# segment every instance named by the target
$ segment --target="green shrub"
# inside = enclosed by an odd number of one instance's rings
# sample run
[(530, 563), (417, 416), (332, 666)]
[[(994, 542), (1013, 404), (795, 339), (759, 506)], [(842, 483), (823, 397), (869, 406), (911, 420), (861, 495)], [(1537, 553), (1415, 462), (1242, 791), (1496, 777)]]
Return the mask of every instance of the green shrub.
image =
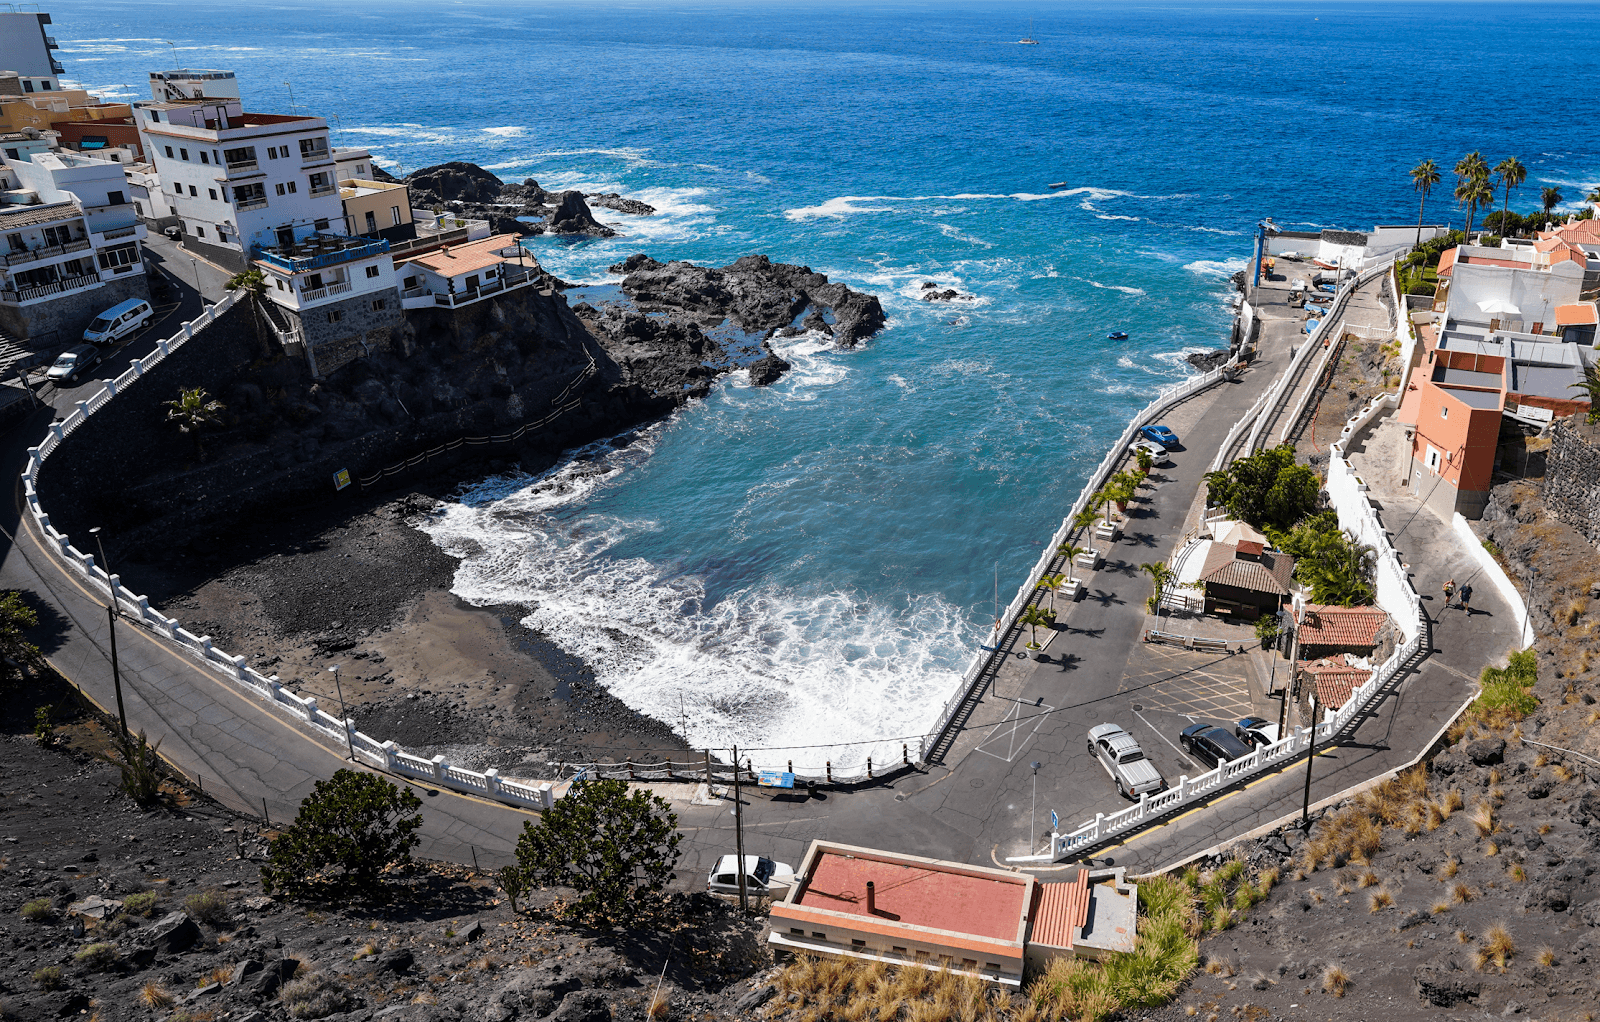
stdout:
[(134, 737), (113, 731), (112, 741), (115, 754), (100, 752), (96, 757), (117, 767), (121, 773), (120, 787), (133, 801), (142, 806), (152, 805), (157, 799), (161, 782), (159, 752), (161, 741), (157, 741), (154, 746), (149, 745), (145, 734), (142, 730)]
[(221, 925), (231, 921), (232, 912), (227, 893), (222, 890), (213, 888), (187, 897), (184, 904), (186, 913), (197, 922), (213, 925)]
[(379, 775), (341, 769), (330, 780), (316, 782), (313, 793), (304, 799), (294, 822), (271, 843), (268, 863), (261, 868), (263, 887), (268, 893), (280, 891), (292, 897), (345, 894), (374, 897), (382, 892), (385, 871), (410, 864), (410, 851), (420, 841), (415, 832), (421, 826), (420, 799), (409, 789), (403, 790)]
[(128, 915), (148, 918), (154, 916), (159, 896), (154, 890), (140, 892), (127, 896), (123, 903), (123, 911)]
[(297, 1019), (316, 1019), (347, 1010), (350, 1003), (347, 993), (320, 973), (313, 973), (294, 979), (284, 985), (280, 996), (281, 1002), (290, 1017)]
[(573, 888), (578, 894), (570, 906), (573, 913), (609, 919), (635, 919), (654, 910), (659, 895), (673, 878), (681, 837), (676, 828), (677, 818), (665, 800), (647, 791), (633, 790), (621, 779), (584, 782), (542, 814), (538, 826), (526, 822), (516, 849), (517, 865), (532, 884)]
[(114, 945), (107, 943), (94, 943), (83, 948), (74, 955), (74, 962), (91, 971), (102, 972), (114, 970), (120, 963), (120, 957)]
[(32, 975), (33, 982), (45, 991), (52, 991), (60, 989), (64, 983), (62, 970), (57, 966), (52, 965), (38, 969)]
[(38, 923), (46, 922), (54, 917), (55, 911), (52, 901), (48, 898), (40, 898), (28, 902), (21, 907), (20, 914), (27, 921)]

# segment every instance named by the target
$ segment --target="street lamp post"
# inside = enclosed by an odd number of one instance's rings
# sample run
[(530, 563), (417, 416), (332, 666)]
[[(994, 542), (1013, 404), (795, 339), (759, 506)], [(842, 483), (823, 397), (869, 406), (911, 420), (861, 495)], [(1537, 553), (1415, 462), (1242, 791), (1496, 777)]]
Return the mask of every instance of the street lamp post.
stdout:
[(1311, 714), (1311, 725), (1307, 758), (1307, 770), (1304, 789), (1302, 817), (1301, 825), (1303, 829), (1309, 830), (1309, 799), (1312, 776), (1312, 765), (1314, 758), (1318, 705), (1314, 686), (1310, 694)]
[(101, 566), (108, 576), (108, 586), (111, 590), (107, 604), (110, 650), (115, 694), (121, 731), (124, 738), (128, 738), (128, 732), (121, 683), (116, 638), (116, 623), (117, 615), (115, 590), (109, 583), (110, 574), (101, 539), (101, 527), (97, 526), (88, 530), (94, 535), (100, 557)]
[(350, 723), (340, 681), (340, 665), (334, 664), (327, 669), (333, 674), (336, 686), (336, 692), (341, 704), (341, 722), (346, 734), (350, 758), (353, 762), (355, 760)]
[(1030, 813), (1030, 836), (1029, 855), (1033, 854), (1035, 848), (1036, 834), (1037, 774), (1041, 766), (1040, 761), (1034, 761), (1030, 764), (1032, 771), (1032, 805)]

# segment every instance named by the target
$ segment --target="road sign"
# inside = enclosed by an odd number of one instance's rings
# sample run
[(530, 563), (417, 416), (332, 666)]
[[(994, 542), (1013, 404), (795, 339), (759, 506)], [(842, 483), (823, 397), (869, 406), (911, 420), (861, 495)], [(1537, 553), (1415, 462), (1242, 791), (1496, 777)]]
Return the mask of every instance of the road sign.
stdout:
[(336, 492), (346, 488), (351, 485), (351, 478), (348, 469), (341, 469), (334, 474), (334, 481)]
[(774, 771), (760, 771), (758, 777), (758, 786), (769, 787), (794, 788), (794, 774), (788, 772)]
[(1056, 811), (1052, 810), (1051, 813), (1051, 826), (1053, 831), (1059, 830), (1059, 819)]

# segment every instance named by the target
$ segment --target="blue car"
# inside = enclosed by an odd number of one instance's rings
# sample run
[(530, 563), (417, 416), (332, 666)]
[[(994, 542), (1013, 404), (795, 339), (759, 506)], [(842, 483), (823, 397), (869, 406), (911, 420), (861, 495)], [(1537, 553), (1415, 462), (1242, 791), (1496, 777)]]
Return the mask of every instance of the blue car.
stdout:
[(1179, 439), (1168, 427), (1161, 425), (1149, 425), (1141, 428), (1138, 433), (1146, 439), (1169, 449), (1179, 446)]

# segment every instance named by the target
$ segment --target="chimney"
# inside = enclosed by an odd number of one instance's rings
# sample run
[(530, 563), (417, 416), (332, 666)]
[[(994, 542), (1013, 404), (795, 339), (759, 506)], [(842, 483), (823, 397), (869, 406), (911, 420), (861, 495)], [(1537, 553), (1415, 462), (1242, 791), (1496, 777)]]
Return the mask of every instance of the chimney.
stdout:
[(869, 880), (866, 885), (866, 891), (867, 911), (869, 915), (876, 913), (875, 902), (875, 883)]

